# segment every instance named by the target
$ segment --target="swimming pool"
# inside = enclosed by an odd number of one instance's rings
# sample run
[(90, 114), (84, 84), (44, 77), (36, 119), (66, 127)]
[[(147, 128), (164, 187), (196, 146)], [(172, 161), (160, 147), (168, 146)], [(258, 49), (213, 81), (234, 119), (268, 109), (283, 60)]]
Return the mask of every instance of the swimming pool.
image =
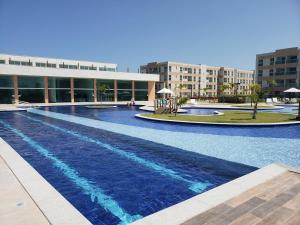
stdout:
[(272, 128), (267, 127), (257, 128), (223, 128), (211, 126), (178, 125), (139, 120), (133, 116), (141, 111), (136, 107), (122, 107), (103, 109), (89, 109), (83, 106), (63, 106), (59, 107), (46, 107), (30, 112), (22, 112), (0, 113), (0, 136), (5, 140), (87, 218), (94, 224), (126, 224), (189, 198), (248, 173), (260, 167), (281, 159), (284, 163), (295, 166), (300, 165), (300, 156), (297, 146), (300, 147), (300, 126), (287, 126)]
[(6, 141), (50, 183), (84, 215), (94, 224), (126, 224), (203, 192), (257, 169), (253, 167), (218, 159), (168, 146), (99, 129), (89, 127), (25, 112), (13, 112), (11, 113), (0, 113), (0, 136)]

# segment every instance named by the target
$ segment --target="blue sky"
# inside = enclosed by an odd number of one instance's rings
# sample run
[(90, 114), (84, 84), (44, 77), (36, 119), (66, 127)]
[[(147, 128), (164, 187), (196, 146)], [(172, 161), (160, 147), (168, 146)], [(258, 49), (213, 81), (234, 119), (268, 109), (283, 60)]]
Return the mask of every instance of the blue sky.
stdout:
[(119, 64), (119, 70), (125, 71), (128, 66), (131, 71), (136, 71), (140, 64), (155, 61), (177, 61), (190, 63), (228, 66), (249, 69), (254, 69), (256, 54), (288, 47), (300, 47), (300, 0), (210, 0), (204, 1), (196, 0), (52, 0), (0, 0), (0, 52), (4, 53), (74, 59), (91, 60), (115, 63)]

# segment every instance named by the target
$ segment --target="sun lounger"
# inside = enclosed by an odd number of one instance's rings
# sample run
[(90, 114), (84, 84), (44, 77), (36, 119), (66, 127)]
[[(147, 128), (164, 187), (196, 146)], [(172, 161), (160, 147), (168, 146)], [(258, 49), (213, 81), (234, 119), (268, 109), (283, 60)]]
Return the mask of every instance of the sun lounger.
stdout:
[(273, 103), (278, 103), (278, 99), (276, 98), (272, 98)]
[(273, 102), (271, 98), (267, 98), (266, 101), (267, 104), (273, 104)]

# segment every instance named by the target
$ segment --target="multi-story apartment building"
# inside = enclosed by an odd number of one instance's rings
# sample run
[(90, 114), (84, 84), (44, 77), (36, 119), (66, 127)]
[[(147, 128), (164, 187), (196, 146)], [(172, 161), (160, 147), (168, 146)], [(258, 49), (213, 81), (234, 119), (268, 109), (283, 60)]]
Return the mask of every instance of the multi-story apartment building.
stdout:
[[(139, 73), (131, 73), (117, 72), (117, 65), (108, 63), (93, 62), (72, 60), (10, 55), (0, 54), (0, 104), (7, 103), (17, 103), (21, 101), (33, 103), (79, 102), (118, 101), (130, 101), (132, 97), (139, 101), (152, 101), (155, 97), (155, 82), (159, 80), (159, 76), (155, 74), (149, 74), (145, 76)], [(101, 84), (106, 86), (107, 89), (104, 93), (97, 88)]]
[(156, 83), (156, 89), (159, 90), (165, 87), (171, 89), (177, 96), (179, 95), (191, 97), (205, 96), (216, 97), (221, 93), (220, 87), (224, 84), (235, 84), (236, 89), (232, 88), (225, 90), (223, 94), (234, 94), (235, 90), (239, 94), (250, 94), (249, 85), (254, 83), (254, 71), (248, 70), (242, 70), (234, 68), (228, 68), (226, 67), (191, 64), (172, 62), (166, 61), (168, 62), (153, 62), (140, 66), (141, 73), (153, 73), (160, 74), (160, 81)]
[(300, 49), (296, 47), (293, 48), (279, 49), (272, 52), (260, 54), (256, 54), (256, 75), (257, 83), (261, 85), (264, 90), (273, 96), (283, 96), (283, 91), (291, 87), (299, 88), (300, 84), (300, 65), (299, 61), (300, 55)]

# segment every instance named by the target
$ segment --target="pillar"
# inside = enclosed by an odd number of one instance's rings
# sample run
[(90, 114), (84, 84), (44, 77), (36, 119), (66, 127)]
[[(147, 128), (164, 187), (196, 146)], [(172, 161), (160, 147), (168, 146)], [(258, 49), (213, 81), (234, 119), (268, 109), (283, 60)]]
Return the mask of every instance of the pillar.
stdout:
[(15, 104), (19, 104), (19, 100), (18, 85), (18, 77), (19, 76), (15, 75), (13, 77), (14, 93), (14, 100)]
[(71, 103), (74, 103), (75, 102), (74, 97), (74, 78), (70, 78), (70, 84), (71, 98)]
[(117, 96), (117, 80), (114, 80), (114, 101), (117, 102), (118, 101)]
[(48, 84), (48, 77), (44, 77), (44, 99), (46, 100), (44, 100), (47, 105), (49, 103), (49, 99)]
[(95, 79), (93, 80), (94, 84), (93, 82), (94, 86), (94, 102), (97, 102), (97, 80)]
[(155, 82), (153, 81), (148, 81), (148, 101), (154, 101), (155, 99)]
[(132, 80), (132, 98), (136, 99), (135, 98), (135, 82), (136, 81)]

